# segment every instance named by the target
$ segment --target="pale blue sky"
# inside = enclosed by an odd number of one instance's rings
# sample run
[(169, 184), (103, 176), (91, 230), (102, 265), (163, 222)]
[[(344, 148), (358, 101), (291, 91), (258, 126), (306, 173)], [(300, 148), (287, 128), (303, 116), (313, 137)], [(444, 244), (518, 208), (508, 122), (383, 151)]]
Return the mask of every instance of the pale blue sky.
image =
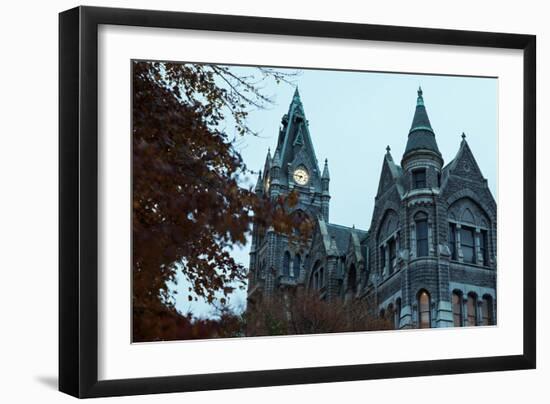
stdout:
[[(394, 161), (399, 164), (405, 147), (416, 104), (418, 86), (422, 86), (425, 105), (446, 165), (458, 152), (463, 131), (495, 198), (497, 189), (497, 97), (498, 81), (494, 78), (482, 78), (405, 74), (311, 70), (301, 70), (301, 74), (292, 80), (298, 85), (316, 154), (321, 170), (324, 159), (328, 158), (331, 177), (330, 188), (331, 197), (330, 222), (367, 230), (371, 220), (373, 205), (386, 146), (390, 145)], [(286, 84), (265, 83), (264, 92), (273, 96), (275, 103), (270, 109), (251, 112), (248, 123), (252, 129), (261, 133), (259, 137), (246, 136), (238, 142), (238, 148), (249, 168), (255, 170), (262, 169), (268, 148), (275, 149), (281, 117), (286, 113), (295, 88)], [(212, 309), (204, 302), (189, 303), (183, 294), (177, 301), (177, 308), (185, 312), (190, 309), (197, 316), (208, 316)], [(245, 305), (246, 291), (233, 293), (231, 303), (238, 306)], [(248, 246), (233, 253), (236, 259), (248, 266)], [(238, 67), (240, 73), (247, 68)]]

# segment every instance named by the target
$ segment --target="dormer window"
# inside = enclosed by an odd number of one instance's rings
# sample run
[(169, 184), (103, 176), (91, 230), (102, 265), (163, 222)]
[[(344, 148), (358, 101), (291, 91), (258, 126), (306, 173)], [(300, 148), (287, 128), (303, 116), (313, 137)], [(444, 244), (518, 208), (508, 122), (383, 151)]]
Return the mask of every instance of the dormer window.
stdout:
[(413, 189), (426, 188), (426, 169), (417, 169), (412, 172), (413, 180)]

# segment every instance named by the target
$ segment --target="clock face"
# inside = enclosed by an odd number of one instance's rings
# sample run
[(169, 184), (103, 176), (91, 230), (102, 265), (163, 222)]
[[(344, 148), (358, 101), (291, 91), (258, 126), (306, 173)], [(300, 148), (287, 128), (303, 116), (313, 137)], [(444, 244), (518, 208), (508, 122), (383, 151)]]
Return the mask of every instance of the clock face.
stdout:
[(298, 167), (294, 172), (293, 177), (295, 182), (300, 185), (305, 185), (308, 183), (309, 179), (309, 175), (306, 169), (302, 167)]

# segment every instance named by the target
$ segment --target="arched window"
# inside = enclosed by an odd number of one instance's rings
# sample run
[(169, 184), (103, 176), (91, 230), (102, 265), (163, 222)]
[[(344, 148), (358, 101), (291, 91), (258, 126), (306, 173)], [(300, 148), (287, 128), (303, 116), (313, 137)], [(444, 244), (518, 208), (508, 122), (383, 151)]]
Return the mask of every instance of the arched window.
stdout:
[(467, 306), (467, 316), (468, 326), (475, 326), (477, 323), (477, 316), (476, 305), (477, 297), (475, 294), (471, 293), (468, 295)]
[(319, 273), (319, 284), (318, 288), (320, 289), (321, 288), (325, 285), (324, 272), (324, 268), (320, 268)]
[(385, 317), (386, 313), (384, 309), (381, 309), (379, 313), (379, 318), (381, 319), (385, 319)]
[(284, 254), (283, 261), (283, 276), (290, 276), (290, 254), (287, 250)]
[(430, 296), (428, 292), (422, 289), (418, 296), (418, 308), (419, 318), (419, 328), (430, 328), (431, 326), (430, 300)]
[(493, 312), (493, 300), (491, 296), (489, 295), (484, 295), (482, 301), (482, 321), (483, 325), (494, 325)]
[(453, 291), (452, 296), (452, 302), (453, 316), (454, 326), (457, 327), (461, 327), (463, 324), (462, 301), (462, 294), (458, 291)]
[(455, 260), (460, 259), (465, 263), (483, 266), (490, 266), (492, 255), (491, 246), (492, 242), (491, 237), (492, 219), (485, 209), (481, 206), (475, 200), (468, 197), (464, 197), (453, 202), (448, 209), (448, 216), (452, 223), (450, 223), (450, 235), (449, 246), (452, 254), (451, 259)]
[(348, 290), (354, 293), (357, 291), (356, 278), (356, 268), (354, 264), (353, 263), (350, 267), (348, 275)]
[(420, 212), (415, 216), (416, 232), (417, 257), (428, 256), (428, 216), (424, 213)]
[(300, 273), (301, 261), (301, 256), (298, 254), (297, 253), (294, 257), (293, 266), (293, 271), (292, 275), (294, 278), (298, 278)]

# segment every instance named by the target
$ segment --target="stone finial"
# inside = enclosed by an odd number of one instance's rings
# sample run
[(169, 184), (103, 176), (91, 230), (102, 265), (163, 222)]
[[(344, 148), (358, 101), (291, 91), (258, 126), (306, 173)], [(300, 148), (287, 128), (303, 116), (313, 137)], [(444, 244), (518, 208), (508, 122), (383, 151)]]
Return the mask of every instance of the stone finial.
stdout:
[(386, 150), (387, 154), (390, 154), (391, 148), (389, 145), (387, 145)]
[(424, 105), (423, 94), (422, 87), (421, 89), (420, 85), (417, 91), (417, 106)]
[(330, 179), (330, 176), (328, 166), (328, 159), (325, 159), (325, 162), (323, 171), (322, 175), (322, 179)]
[(262, 171), (260, 170), (258, 174), (258, 177), (255, 189), (256, 192), (261, 192), (262, 190)]
[(463, 131), (461, 137), (463, 142), (464, 140), (465, 142), (466, 136), (466, 135)]

